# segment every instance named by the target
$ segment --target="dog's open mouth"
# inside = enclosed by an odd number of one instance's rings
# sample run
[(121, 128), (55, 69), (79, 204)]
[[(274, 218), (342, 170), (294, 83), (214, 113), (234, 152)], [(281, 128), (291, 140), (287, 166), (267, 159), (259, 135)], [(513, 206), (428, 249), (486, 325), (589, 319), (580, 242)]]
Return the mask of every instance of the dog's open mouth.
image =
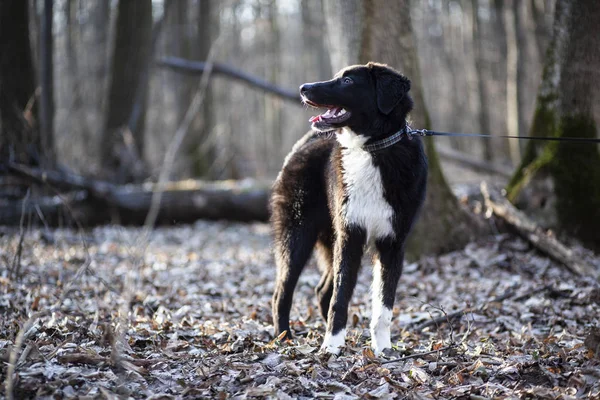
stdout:
[(311, 101), (307, 99), (304, 99), (305, 103), (313, 107), (318, 108), (326, 108), (326, 111), (323, 113), (312, 117), (308, 120), (313, 124), (325, 125), (331, 125), (343, 123), (344, 121), (348, 120), (350, 116), (350, 112), (344, 108), (339, 106), (323, 105), (318, 104)]
[(332, 107), (327, 109), (325, 113), (311, 117), (309, 121), (312, 123), (318, 122), (337, 123), (342, 122), (348, 119), (349, 113), (342, 107)]

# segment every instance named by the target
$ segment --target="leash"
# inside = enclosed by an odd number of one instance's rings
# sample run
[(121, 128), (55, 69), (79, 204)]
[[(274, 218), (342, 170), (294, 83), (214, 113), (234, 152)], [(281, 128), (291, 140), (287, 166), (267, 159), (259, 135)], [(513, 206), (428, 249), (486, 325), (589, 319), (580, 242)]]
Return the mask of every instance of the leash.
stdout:
[[(399, 142), (405, 134), (409, 140), (416, 136), (431, 136), (461, 137), (484, 138), (500, 138), (526, 140), (550, 141), (580, 143), (587, 143), (596, 144), (600, 143), (600, 138), (565, 137), (547, 137), (525, 136), (503, 135), (476, 134), (449, 132), (442, 132), (425, 129), (412, 129), (407, 123), (404, 128), (390, 136), (385, 138), (363, 146), (363, 149), (370, 152), (376, 152), (391, 146)], [(336, 131), (333, 130), (322, 133), (328, 138)]]
[(424, 129), (413, 129), (409, 127), (407, 134), (409, 137), (413, 135), (420, 136), (435, 136), (458, 137), (495, 138), (501, 138), (514, 139), (527, 140), (550, 141), (584, 143), (592, 143), (596, 144), (600, 143), (600, 138), (565, 137), (547, 137), (525, 136), (501, 135), (477, 134), (446, 132), (441, 132)]

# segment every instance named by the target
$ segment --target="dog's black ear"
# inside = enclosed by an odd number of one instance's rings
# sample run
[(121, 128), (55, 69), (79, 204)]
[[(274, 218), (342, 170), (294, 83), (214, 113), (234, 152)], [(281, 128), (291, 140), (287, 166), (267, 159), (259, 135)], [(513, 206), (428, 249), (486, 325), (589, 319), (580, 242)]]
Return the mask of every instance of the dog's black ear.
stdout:
[(372, 70), (375, 81), (375, 85), (377, 100), (377, 106), (382, 113), (388, 115), (393, 110), (409, 91), (411, 86), (411, 83), (409, 79), (393, 70), (387, 67), (378, 65), (372, 66)]

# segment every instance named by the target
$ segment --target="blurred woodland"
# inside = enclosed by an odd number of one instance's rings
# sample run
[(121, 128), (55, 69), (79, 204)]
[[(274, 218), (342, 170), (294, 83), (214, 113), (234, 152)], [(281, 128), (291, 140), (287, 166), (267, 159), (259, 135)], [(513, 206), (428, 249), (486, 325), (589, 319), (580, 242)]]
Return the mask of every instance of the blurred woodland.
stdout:
[[(185, 74), (161, 64), (160, 60), (171, 57), (205, 62), (213, 44), (214, 60), (293, 92), (301, 83), (329, 79), (332, 75), (322, 0), (203, 1), (183, 0), (120, 2), (53, 1), (51, 39), (53, 90), (53, 139), (47, 139), (61, 164), (84, 175), (114, 176), (124, 181), (157, 176), (168, 144), (187, 110), (199, 81), (199, 75)], [(410, 8), (424, 92), (432, 127), (445, 131), (525, 134), (529, 131), (546, 48), (550, 40), (553, 20), (553, 0), (514, 1), (470, 1), (432, 0), (411, 2)], [(214, 179), (275, 176), (291, 146), (307, 129), (309, 112), (304, 112), (296, 101), (270, 95), (225, 76), (216, 76), (210, 83), (210, 91), (182, 146), (172, 178), (204, 177)], [(519, 143), (500, 139), (496, 142), (438, 139), (441, 145), (507, 166), (516, 166), (520, 159)], [(119, 138), (130, 143), (142, 165), (137, 177), (119, 170), (109, 145), (120, 135), (112, 131), (128, 124), (133, 128), (130, 138)], [(33, 63), (39, 72), (42, 20), (45, 1), (30, 1), (28, 12)], [(27, 21), (13, 20), (4, 29), (26, 29)], [(145, 93), (137, 94), (139, 84), (146, 87)]]
[[(600, 269), (600, 152), (597, 144), (504, 139), (501, 135), (597, 139), (600, 113), (600, 1), (589, 0), (0, 0), (0, 354), (2, 391), (8, 399), (53, 396), (57, 398), (253, 398), (395, 398), (596, 398), (600, 397), (600, 289), (597, 283)], [(297, 338), (287, 344), (274, 337), (269, 304), (275, 271), (267, 222), (270, 186), (292, 146), (309, 128), (310, 109), (299, 101), (298, 88), (302, 83), (330, 79), (339, 68), (371, 60), (386, 63), (410, 77), (415, 104), (410, 126), (438, 131), (490, 134), (493, 138), (423, 137), (429, 162), (428, 191), (422, 214), (407, 244), (407, 259), (393, 319), (394, 351), (381, 359), (368, 351), (370, 268), (363, 268), (352, 305), (347, 352), (336, 359), (317, 356), (324, 325), (314, 307), (313, 288), (320, 279), (314, 261), (300, 280), (291, 324)]]
[[(416, 106), (411, 122), (417, 128), (496, 135), (579, 136), (595, 137), (598, 117), (596, 62), (595, 41), (577, 29), (586, 23), (594, 30), (593, 11), (579, 13), (569, 0), (560, 8), (550, 0), (511, 1), (463, 0), (407, 1), (389, 4), (379, 1), (251, 1), (149, 0), (107, 2), (10, 0), (0, 7), (3, 37), (0, 76), (2, 99), (0, 155), (9, 162), (2, 163), (1, 197), (6, 199), (0, 212), (0, 223), (17, 224), (24, 209), (53, 223), (64, 217), (63, 203), (67, 200), (85, 225), (108, 222), (141, 224), (151, 207), (153, 192), (161, 191), (154, 213), (160, 222), (189, 222), (201, 217), (242, 220), (267, 219), (268, 186), (294, 142), (307, 130), (310, 112), (300, 104), (296, 89), (302, 82), (324, 80), (345, 65), (374, 60), (390, 64), (411, 78)], [(482, 231), (459, 208), (447, 182), (459, 183), (471, 174), (491, 173), (501, 187), (506, 184), (510, 201), (529, 212), (544, 227), (560, 227), (593, 249), (600, 246), (595, 227), (600, 221), (600, 160), (596, 146), (546, 146), (509, 139), (436, 138), (426, 140), (431, 166), (426, 210), (414, 236), (419, 239), (435, 221), (444, 220), (430, 246), (413, 247), (416, 253), (445, 251), (462, 246)], [(198, 181), (125, 190), (118, 184), (177, 181), (188, 178), (221, 181), (210, 186)], [(590, 124), (562, 132), (563, 117), (582, 112)], [(62, 200), (47, 187), (24, 205), (32, 180), (61, 190)], [(457, 174), (447, 170), (448, 161), (468, 170)], [(196, 193), (203, 195), (204, 207), (193, 201)], [(581, 103), (563, 107), (571, 97)], [(576, 177), (564, 172), (583, 169)], [(224, 186), (223, 179), (235, 180)]]

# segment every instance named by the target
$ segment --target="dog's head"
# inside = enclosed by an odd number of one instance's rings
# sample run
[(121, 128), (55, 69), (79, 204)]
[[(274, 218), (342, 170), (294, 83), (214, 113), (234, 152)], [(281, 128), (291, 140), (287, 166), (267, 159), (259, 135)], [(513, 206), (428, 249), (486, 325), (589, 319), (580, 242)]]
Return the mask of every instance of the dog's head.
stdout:
[(310, 119), (314, 130), (325, 131), (348, 127), (357, 133), (367, 136), (374, 137), (389, 133), (384, 131), (397, 129), (403, 126), (407, 115), (412, 110), (413, 102), (408, 93), (410, 89), (410, 80), (393, 69), (383, 64), (370, 62), (365, 65), (358, 65), (347, 67), (338, 72), (333, 79), (327, 81), (303, 84), (300, 88), (301, 97), (306, 104), (318, 108), (327, 108), (324, 113)]

